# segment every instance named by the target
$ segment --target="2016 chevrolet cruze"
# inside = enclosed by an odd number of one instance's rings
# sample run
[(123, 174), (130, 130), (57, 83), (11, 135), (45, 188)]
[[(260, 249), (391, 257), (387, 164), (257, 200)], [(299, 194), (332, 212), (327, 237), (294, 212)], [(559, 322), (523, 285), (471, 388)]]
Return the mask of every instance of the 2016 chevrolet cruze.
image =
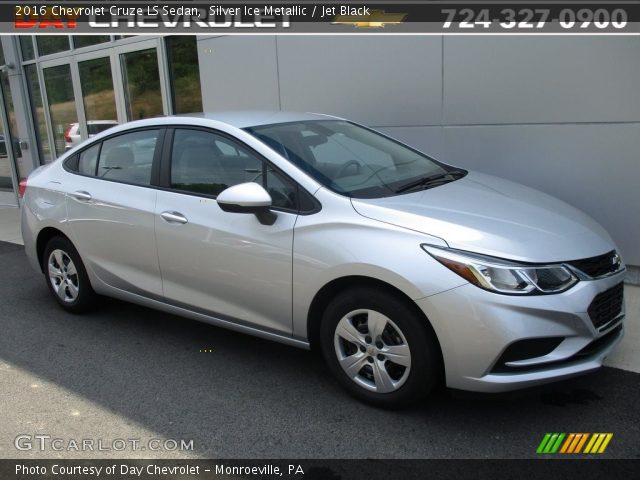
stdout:
[(212, 115), (167, 117), (133, 122), (102, 132), (31, 175), (23, 186), (22, 230), (26, 251), (34, 267), (43, 272), (50, 291), (61, 306), (70, 312), (82, 312), (93, 305), (99, 293), (304, 348), (317, 345), (337, 380), (354, 395), (377, 406), (398, 406), (425, 396), (443, 378), (449, 387), (479, 391), (503, 391), (575, 375), (597, 368), (623, 335), (623, 264), (608, 233), (586, 215), (553, 197), (508, 181), (446, 165), (388, 137), (349, 121), (323, 115), (276, 112), (234, 112)]

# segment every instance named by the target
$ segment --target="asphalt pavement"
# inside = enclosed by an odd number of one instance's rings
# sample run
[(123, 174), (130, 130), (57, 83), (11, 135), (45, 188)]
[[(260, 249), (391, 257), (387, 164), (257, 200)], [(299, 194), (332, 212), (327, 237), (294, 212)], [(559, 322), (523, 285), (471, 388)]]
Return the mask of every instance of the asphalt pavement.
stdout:
[[(531, 458), (546, 432), (612, 432), (614, 436), (602, 458), (640, 458), (640, 374), (612, 368), (563, 382), (509, 394), (489, 395), (442, 391), (417, 407), (395, 413), (366, 406), (346, 395), (332, 379), (316, 354), (117, 301), (105, 299), (94, 313), (79, 316), (64, 313), (50, 296), (42, 277), (31, 269), (20, 245), (0, 244), (0, 458), (84, 457), (89, 458), (191, 458)], [(77, 439), (100, 439), (113, 448), (113, 439), (193, 440), (192, 451), (123, 450), (83, 451), (70, 448)], [(16, 449), (15, 440), (20, 434), (32, 439), (39, 433), (62, 439), (62, 450), (30, 448)]]

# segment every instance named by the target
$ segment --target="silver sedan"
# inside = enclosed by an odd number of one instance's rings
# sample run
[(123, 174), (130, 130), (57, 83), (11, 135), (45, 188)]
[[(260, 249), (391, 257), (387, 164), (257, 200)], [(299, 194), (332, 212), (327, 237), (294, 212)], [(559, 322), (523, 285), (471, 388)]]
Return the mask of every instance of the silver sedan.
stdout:
[(32, 173), (23, 186), (22, 231), (28, 258), (43, 275), (55, 300), (70, 313), (92, 309), (102, 294), (299, 347), (319, 349), (337, 380), (353, 395), (376, 406), (397, 407), (423, 398), (438, 385), (477, 391), (504, 391), (568, 377), (598, 368), (623, 335), (623, 264), (609, 235), (585, 214), (552, 197), (511, 182), (447, 165), (391, 138), (347, 120), (323, 115), (276, 112), (232, 112), (216, 114), (155, 118), (117, 126), (99, 134)]

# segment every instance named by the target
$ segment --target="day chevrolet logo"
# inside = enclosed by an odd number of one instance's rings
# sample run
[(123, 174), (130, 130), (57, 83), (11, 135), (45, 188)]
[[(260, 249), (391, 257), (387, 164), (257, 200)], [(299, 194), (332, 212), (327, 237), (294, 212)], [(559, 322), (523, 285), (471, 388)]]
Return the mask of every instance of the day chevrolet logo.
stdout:
[(535, 453), (542, 454), (581, 454), (602, 454), (606, 449), (613, 436), (613, 433), (569, 433), (568, 435), (564, 433), (546, 433), (538, 447)]
[(333, 24), (352, 25), (357, 28), (383, 28), (388, 24), (401, 24), (407, 15), (403, 13), (387, 13), (383, 10), (371, 10), (369, 15), (359, 16), (340, 15), (335, 17)]

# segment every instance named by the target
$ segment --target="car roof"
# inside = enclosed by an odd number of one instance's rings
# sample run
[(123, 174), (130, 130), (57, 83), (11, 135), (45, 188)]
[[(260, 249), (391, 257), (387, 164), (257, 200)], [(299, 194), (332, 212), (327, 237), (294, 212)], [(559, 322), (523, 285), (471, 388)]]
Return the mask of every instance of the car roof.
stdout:
[(343, 120), (340, 118), (324, 114), (277, 111), (267, 111), (240, 110), (236, 111), (205, 112), (162, 116), (129, 122), (121, 125), (120, 129), (124, 130), (129, 128), (162, 125), (168, 125), (172, 123), (191, 124), (202, 124), (202, 121), (210, 120), (223, 123), (238, 128), (243, 128), (263, 125), (284, 123), (309, 120)]
[(236, 111), (231, 111), (209, 112), (179, 115), (183, 117), (193, 117), (219, 121), (239, 128), (243, 128), (261, 125), (284, 123), (308, 120), (325, 120), (338, 118), (329, 115), (314, 113), (308, 113), (280, 111), (254, 110)]

